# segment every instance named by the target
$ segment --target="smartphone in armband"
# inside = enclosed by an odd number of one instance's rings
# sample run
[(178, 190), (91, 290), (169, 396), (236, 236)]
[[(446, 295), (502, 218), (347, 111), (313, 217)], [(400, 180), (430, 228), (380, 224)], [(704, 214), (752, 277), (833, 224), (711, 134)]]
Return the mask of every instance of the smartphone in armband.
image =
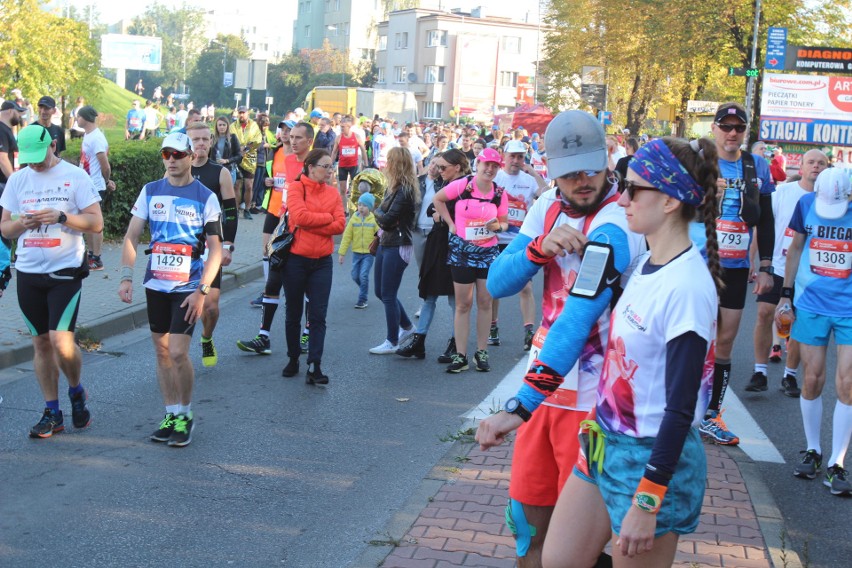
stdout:
[(607, 288), (616, 285), (620, 280), (620, 273), (614, 268), (614, 252), (611, 245), (595, 242), (588, 242), (585, 247), (580, 270), (570, 291), (570, 295), (588, 298), (595, 298)]

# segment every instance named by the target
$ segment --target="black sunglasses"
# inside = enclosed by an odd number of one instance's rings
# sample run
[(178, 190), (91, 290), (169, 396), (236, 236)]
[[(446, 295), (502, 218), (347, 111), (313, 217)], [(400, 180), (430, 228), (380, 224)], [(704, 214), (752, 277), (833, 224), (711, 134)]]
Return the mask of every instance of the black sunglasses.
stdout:
[(634, 197), (635, 192), (639, 190), (646, 190), (659, 191), (656, 187), (650, 186), (640, 185), (632, 181), (626, 180), (622, 182), (623, 187), (623, 191), (627, 194), (629, 199), (632, 201)]
[(738, 133), (742, 133), (746, 131), (747, 126), (744, 124), (724, 124), (716, 123), (717, 127), (726, 133), (730, 133), (733, 129)]

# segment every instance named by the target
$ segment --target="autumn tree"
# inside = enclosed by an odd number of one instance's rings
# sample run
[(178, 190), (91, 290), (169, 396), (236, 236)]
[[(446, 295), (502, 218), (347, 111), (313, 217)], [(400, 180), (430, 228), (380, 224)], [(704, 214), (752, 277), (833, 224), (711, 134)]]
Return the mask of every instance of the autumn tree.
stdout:
[[(0, 90), (5, 90), (6, 96), (11, 88), (19, 88), (27, 98), (36, 98), (48, 94), (58, 99), (72, 95), (91, 97), (98, 93), (96, 79), (98, 75), (100, 55), (98, 47), (90, 37), (87, 25), (72, 19), (61, 17), (42, 11), (37, 0), (0, 0)], [(56, 65), (57, 46), (61, 46), (62, 65)]]
[(233, 95), (235, 91), (233, 85), (227, 88), (223, 86), (223, 72), (235, 72), (235, 60), (240, 59), (250, 59), (251, 54), (244, 40), (237, 36), (219, 34), (216, 39), (210, 42), (208, 46), (204, 48), (198, 58), (193, 71), (187, 80), (187, 84), (195, 102), (201, 104), (215, 102), (217, 106), (230, 106), (234, 100)]

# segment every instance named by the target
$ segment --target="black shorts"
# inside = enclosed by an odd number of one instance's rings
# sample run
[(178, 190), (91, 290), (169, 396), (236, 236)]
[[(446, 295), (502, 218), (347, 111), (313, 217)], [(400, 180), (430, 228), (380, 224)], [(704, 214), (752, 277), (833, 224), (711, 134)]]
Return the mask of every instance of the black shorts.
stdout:
[(720, 307), (735, 310), (744, 310), (750, 272), (751, 268), (723, 268), (722, 279), (725, 285), (720, 296)]
[(237, 178), (239, 179), (241, 178), (247, 180), (251, 180), (253, 181), (255, 173), (254, 172), (250, 172), (246, 170), (241, 167), (237, 167)]
[(267, 212), (265, 217), (263, 226), (262, 231), (263, 234), (272, 234), (278, 225), (280, 221), (280, 217), (276, 216), (271, 213)]
[(354, 178), (357, 174), (358, 166), (346, 167), (338, 166), (338, 181), (347, 181)]
[(221, 283), (223, 272), (221, 265), (214, 279), (210, 285), (211, 289), (221, 289)]
[(776, 306), (780, 301), (783, 284), (783, 277), (774, 274), (772, 275), (773, 281), (773, 288), (769, 292), (758, 295), (756, 301), (763, 303), (768, 303)]
[(181, 304), (192, 292), (169, 293), (151, 290), (146, 288), (147, 311), (151, 333), (165, 334), (169, 333), (193, 335), (195, 324), (190, 325), (185, 320), (187, 308), (180, 308)]
[(458, 267), (454, 266), (450, 266), (451, 273), (453, 282), (460, 284), (472, 284), (479, 280), (483, 280), (487, 279), (489, 270), (488, 268)]
[(17, 294), (20, 308), (31, 334), (35, 336), (46, 334), (50, 331), (74, 331), (78, 314), (82, 284), (82, 279), (58, 279), (46, 274), (25, 273), (17, 271)]

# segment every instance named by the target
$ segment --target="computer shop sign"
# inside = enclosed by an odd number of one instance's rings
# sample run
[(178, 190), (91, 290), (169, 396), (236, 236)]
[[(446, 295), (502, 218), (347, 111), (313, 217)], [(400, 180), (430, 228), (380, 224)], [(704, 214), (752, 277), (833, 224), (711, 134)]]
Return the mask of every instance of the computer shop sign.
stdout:
[(852, 78), (806, 75), (765, 74), (764, 78), (761, 103), (760, 136), (762, 140), (838, 146), (852, 146)]

